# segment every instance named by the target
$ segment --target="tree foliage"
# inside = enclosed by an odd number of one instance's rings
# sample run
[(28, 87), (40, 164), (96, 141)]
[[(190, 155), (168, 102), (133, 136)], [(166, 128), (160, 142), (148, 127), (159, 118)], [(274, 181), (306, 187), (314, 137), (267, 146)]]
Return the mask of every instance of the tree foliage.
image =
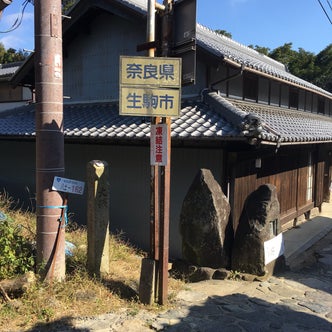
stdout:
[(215, 30), (215, 32), (222, 35), (232, 39), (232, 34), (225, 30), (222, 30), (219, 29)]
[(28, 55), (28, 53), (21, 50), (17, 50), (13, 48), (10, 48), (6, 50), (3, 44), (4, 43), (0, 43), (0, 64), (8, 63), (17, 62), (25, 60)]
[(331, 92), (332, 92), (332, 44), (330, 44), (315, 57), (315, 63), (314, 63), (316, 70), (316, 75), (314, 81), (314, 83), (323, 88)]
[(256, 50), (258, 52), (267, 56), (269, 56), (270, 50), (270, 48), (258, 46), (259, 45), (252, 46), (254, 45), (248, 45), (248, 47), (249, 47)]
[(249, 47), (282, 63), (286, 66), (290, 73), (316, 85), (332, 93), (332, 44), (328, 45), (326, 48), (316, 55), (314, 53), (306, 51), (301, 47), (297, 51), (293, 49), (292, 43), (287, 43), (272, 50), (265, 47), (249, 45)]
[(62, 9), (63, 13), (69, 12), (67, 11), (78, 1), (76, 0), (62, 0)]

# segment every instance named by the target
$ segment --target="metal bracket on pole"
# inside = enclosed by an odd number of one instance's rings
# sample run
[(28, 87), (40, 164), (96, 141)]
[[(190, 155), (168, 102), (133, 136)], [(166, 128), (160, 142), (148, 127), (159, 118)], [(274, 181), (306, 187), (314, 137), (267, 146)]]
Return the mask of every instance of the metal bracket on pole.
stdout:
[(166, 7), (163, 5), (156, 2), (155, 4), (155, 8), (158, 10), (165, 11)]

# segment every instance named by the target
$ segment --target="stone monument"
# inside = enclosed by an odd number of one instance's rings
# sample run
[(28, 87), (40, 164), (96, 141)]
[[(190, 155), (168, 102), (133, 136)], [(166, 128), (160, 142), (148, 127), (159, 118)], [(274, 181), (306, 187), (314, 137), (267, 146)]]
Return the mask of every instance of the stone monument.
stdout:
[(225, 242), (226, 229), (229, 221), (230, 207), (229, 203), (220, 186), (213, 176), (210, 170), (206, 169), (201, 169), (195, 178), (183, 202), (180, 218), (180, 231), (182, 238), (182, 247), (183, 259), (195, 265), (214, 268), (225, 267), (229, 265), (230, 259), (230, 250)]
[[(277, 254), (278, 258), (266, 264), (266, 254), (265, 250), (267, 241), (276, 238), (281, 233), (281, 229), (279, 217), (280, 213), (280, 207), (277, 195), (277, 191), (275, 186), (271, 184), (266, 184), (260, 186), (257, 190), (251, 193), (247, 198), (235, 234), (232, 253), (232, 270), (261, 276), (274, 273), (275, 268), (282, 268), (284, 264), (284, 256)], [(283, 248), (281, 244), (280, 248), (275, 248), (283, 253)]]

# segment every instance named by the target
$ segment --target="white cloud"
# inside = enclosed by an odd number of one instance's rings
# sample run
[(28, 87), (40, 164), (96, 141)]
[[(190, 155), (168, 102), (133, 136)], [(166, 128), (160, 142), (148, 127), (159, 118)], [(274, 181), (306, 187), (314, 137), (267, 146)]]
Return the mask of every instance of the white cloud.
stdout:
[(23, 18), (21, 22), (16, 29), (12, 30), (13, 25), (17, 25), (19, 21), (20, 17), (19, 15), (14, 13), (9, 15), (3, 16), (0, 22), (0, 41), (6, 49), (13, 48), (17, 50), (22, 49), (29, 49), (31, 50), (34, 46), (34, 38), (33, 13), (25, 12)]

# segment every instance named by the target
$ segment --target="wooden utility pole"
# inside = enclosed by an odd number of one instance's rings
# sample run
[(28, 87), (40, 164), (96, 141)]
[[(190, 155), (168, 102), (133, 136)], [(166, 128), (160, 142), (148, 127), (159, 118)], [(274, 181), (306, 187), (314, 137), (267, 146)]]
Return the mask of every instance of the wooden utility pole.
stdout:
[(62, 43), (62, 23), (61, 0), (34, 0), (35, 31), (35, 64), (36, 114), (36, 161), (37, 237), (37, 261), (39, 273), (47, 280), (63, 280), (65, 276), (65, 241), (64, 234), (65, 212), (66, 206), (60, 193), (52, 190), (52, 184), (55, 176), (64, 176), (64, 145), (63, 122), (63, 100)]

